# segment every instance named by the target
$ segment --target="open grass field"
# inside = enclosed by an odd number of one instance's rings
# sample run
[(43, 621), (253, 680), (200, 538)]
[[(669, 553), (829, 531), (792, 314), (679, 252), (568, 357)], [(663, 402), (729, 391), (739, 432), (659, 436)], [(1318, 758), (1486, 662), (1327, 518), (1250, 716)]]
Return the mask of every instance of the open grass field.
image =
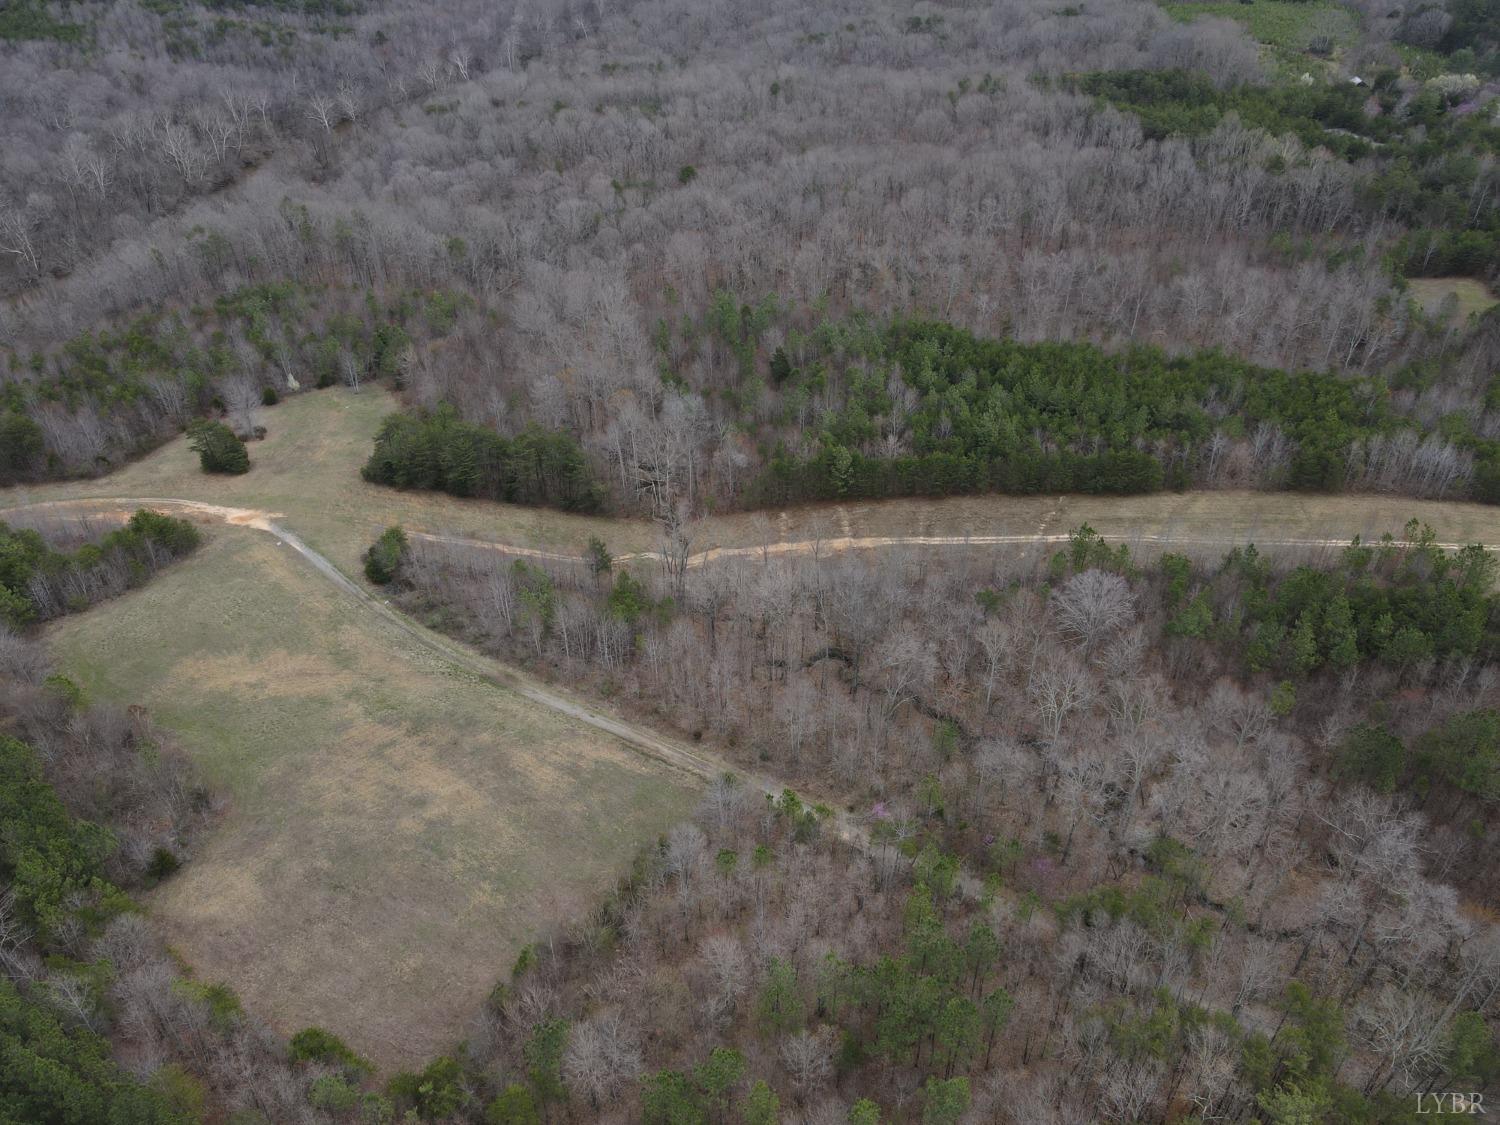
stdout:
[[(355, 392), (341, 388), (296, 395), (259, 415), (268, 437), (249, 446), (253, 469), (243, 476), (207, 475), (200, 470), (197, 457), (181, 437), (104, 478), (56, 483), (22, 489), (0, 489), (0, 508), (29, 502), (92, 496), (187, 498), (221, 505), (266, 509), (349, 574), (359, 573), (359, 555), (384, 527), (394, 524), (561, 549), (581, 548), (595, 532), (618, 538), (630, 532), (609, 522), (514, 506), (463, 501), (439, 494), (407, 493), (365, 483), (358, 474), (371, 449), (380, 421), (399, 405), (392, 395), (376, 385)], [(633, 531), (643, 538), (629, 549), (647, 548), (656, 542), (650, 525), (638, 524)]]
[(695, 800), (695, 784), (597, 732), (553, 714), (446, 662), (344, 593), (268, 534), (218, 526), (200, 552), (141, 590), (56, 624), (49, 634), (60, 665), (91, 697), (143, 703), (179, 740), (230, 807), (182, 871), (148, 898), (174, 947), (202, 979), (226, 981), (284, 1033), (312, 1024), (327, 1026), (387, 1069), (420, 1063), (463, 1037), (466, 1021), (523, 947), (551, 923), (580, 915), (625, 871), (638, 848), (682, 818)]
[(1407, 282), (1411, 295), (1430, 316), (1438, 312), (1444, 300), (1452, 293), (1457, 302), (1454, 320), (1462, 325), (1472, 315), (1485, 312), (1500, 302), (1483, 282), (1468, 277), (1413, 278)]

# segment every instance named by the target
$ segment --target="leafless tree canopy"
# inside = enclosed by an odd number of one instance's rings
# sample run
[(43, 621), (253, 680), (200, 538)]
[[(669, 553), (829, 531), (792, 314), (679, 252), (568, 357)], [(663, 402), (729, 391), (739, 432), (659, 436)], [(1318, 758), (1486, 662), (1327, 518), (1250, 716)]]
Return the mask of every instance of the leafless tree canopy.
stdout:
[[(711, 788), (696, 821), (666, 837), (628, 910), (623, 947), (602, 957), (582, 925), (539, 971), (565, 1010), (627, 1021), (654, 1039), (639, 1057), (645, 1069), (695, 1067), (713, 1042), (741, 1049), (789, 1105), (813, 1114), (828, 1096), (845, 1110), (857, 1094), (896, 1106), (922, 1074), (948, 1071), (941, 1049), (922, 1065), (885, 1055), (841, 1080), (829, 1062), (836, 1028), (869, 1026), (825, 998), (832, 964), (871, 964), (910, 923), (910, 883), (922, 880), (936, 841), (961, 853), (968, 871), (993, 870), (1005, 889), (985, 896), (974, 873), (947, 908), (947, 930), (960, 939), (974, 923), (994, 927), (1003, 949), (1000, 976), (1016, 1005), (996, 1045), (952, 1065), (975, 1078), (972, 1103), (983, 1119), (1009, 1120), (1045, 1090), (1065, 1121), (1101, 1114), (1123, 1122), (1162, 1113), (1178, 1097), (1230, 1118), (1256, 1104), (1234, 1037), (1253, 1031), (1279, 1043), (1304, 996), (1333, 997), (1344, 1032), (1340, 1080), (1367, 1095), (1407, 1096), (1449, 1073), (1448, 1034), (1460, 1010), (1491, 1020), (1500, 978), (1493, 924), (1466, 914), (1462, 899), (1493, 901), (1492, 845), (1423, 814), (1420, 797), (1381, 794), (1341, 776), (1327, 714), (1365, 714), (1379, 700), (1395, 729), (1416, 732), (1447, 715), (1495, 705), (1495, 678), (1469, 666), (1331, 677), (1304, 685), (1288, 713), (1266, 680), (1247, 680), (1211, 643), (1165, 636), (1164, 580), (1149, 566), (1061, 568), (976, 548), (942, 556), (728, 558), (685, 570), (679, 614), (630, 624), (610, 614), (596, 579), (582, 567), (548, 564), (560, 609), (541, 639), (500, 610), (516, 570), (504, 553), (421, 541), (407, 567), (412, 607), (444, 607), (499, 653), (526, 652), (572, 683), (609, 683), (614, 702), (701, 736), (809, 791), (862, 795), (850, 804), (863, 841), (852, 848), (831, 828), (798, 844), (786, 818), (727, 780)], [(1239, 1032), (1206, 1025), (1183, 1038), (1180, 1057), (1124, 1067), (1115, 1036), (1120, 1012), (1159, 1013), (1160, 992), (1234, 1017)], [(1182, 919), (1201, 918), (1204, 945), (1194, 950), (1142, 914), (1072, 911), (1106, 885), (1128, 895), (1170, 885)], [(502, 1002), (484, 1058), (519, 1058), (531, 1025), (513, 1000)], [(765, 1006), (791, 961), (808, 1016), (794, 1026), (767, 1031)], [(656, 597), (678, 590), (675, 573), (636, 568)], [(759, 870), (745, 858), (769, 838), (774, 866)], [(1009, 590), (1003, 605), (984, 607), (967, 592)], [(635, 1109), (623, 1086), (606, 1104)], [(588, 1057), (602, 1050), (584, 1023)]]
[[(1282, 680), (1283, 651), (1339, 629), (1336, 614), (1287, 620), (1259, 664), (1228, 656), (1215, 630), (1243, 620), (1253, 584), (1170, 586), (1162, 570), (996, 550), (838, 552), (821, 529), (803, 554), (764, 551), (702, 563), (701, 514), (741, 504), (776, 452), (807, 458), (860, 394), (881, 404), (864, 445), (889, 463), (919, 452), (917, 390), (850, 344), (839, 364), (784, 387), (765, 357), (811, 366), (820, 337), (854, 338), (861, 318), (930, 317), (990, 339), (1090, 342), (1120, 356), (1205, 350), (1354, 387), (1382, 422), (1326, 451), (1326, 475), (1356, 490), (1438, 498), (1473, 495), (1499, 431), (1500, 320), (1422, 311), (1385, 264), (1430, 217), (1368, 202), (1381, 152), (1337, 156), (1332, 135), (1273, 135), (1230, 112), (1191, 137), (1156, 129), (1069, 86), (1085, 71), (1194, 71), (1216, 91), (1286, 77), (1236, 19), (1186, 19), (1149, 0), (897, 4), (881, 0), (459, 0), (245, 5), (84, 1), (0, 9), (0, 472), (6, 480), (105, 473), (210, 410), (251, 436), (278, 395), (383, 378), (413, 407), (442, 407), (503, 435), (565, 431), (620, 508), (655, 520), (657, 552), (606, 571), (418, 538), (401, 565), (395, 604), (722, 757), (736, 769), (706, 785), (701, 808), (643, 851), (618, 889), (507, 964), (451, 1055), (389, 1090), (337, 1052), (300, 1058), (250, 1011), (184, 974), (142, 913), (95, 917), (102, 889), (72, 893), (44, 934), (0, 867), (0, 978), (75, 1035), (100, 1034), (135, 1078), (200, 1094), (209, 1119), (243, 1121), (870, 1121), (867, 1098), (888, 1121), (1291, 1121), (1397, 1119), (1418, 1095), (1500, 1082), (1497, 794), (1482, 767), (1500, 698), (1489, 616), (1438, 613), (1430, 631), (1477, 629), (1473, 658), (1346, 661)], [(188, 859), (217, 805), (143, 711), (77, 702), (34, 639), (0, 630), (0, 734), (21, 738), (69, 815), (109, 829), (108, 878), (136, 890)], [(1367, 117), (1439, 106), (1484, 128), (1496, 90), (1476, 73), (1417, 77), (1467, 14), (1460, 4), (1348, 2), (1307, 20), (1311, 86), (1395, 67), (1391, 106), (1372, 94)], [(1291, 487), (1312, 435), (1245, 416), (1254, 386), (1227, 386), (1198, 403), (1206, 432), (1170, 466), (1175, 484), (1214, 489)], [(1444, 165), (1443, 208), (1474, 219), (1497, 205), (1500, 163), (1463, 154)], [(135, 576), (123, 567), (40, 576), (28, 594), (51, 611), (116, 592)], [(1378, 727), (1411, 768), (1397, 780), (1351, 767), (1351, 747)], [(957, 427), (954, 404), (933, 408), (939, 443)], [(1428, 737), (1458, 719), (1467, 742)], [(51, 31), (13, 38), (19, 17)], [(1099, 454), (1107, 434), (1065, 452)]]
[[(737, 363), (721, 346), (664, 358), (677, 378), (663, 386), (656, 333), (705, 308), (715, 292), (777, 296), (790, 309), (930, 314), (988, 336), (1187, 348), (1213, 346), (1270, 366), (1378, 374), (1442, 355), (1450, 360), (1441, 380), (1397, 391), (1391, 404), (1426, 425), (1459, 412), (1483, 435), (1500, 431), (1483, 398), (1497, 351), (1494, 333), (1433, 325), (1415, 316), (1373, 261), (1402, 233), (1399, 223), (1355, 206), (1364, 171), (1322, 150), (1246, 127), (1232, 116), (1199, 140), (1148, 140), (1135, 120), (1041, 81), (1088, 69), (1189, 67), (1226, 84), (1262, 76), (1255, 45), (1229, 20), (1174, 21), (1145, 0), (1114, 0), (1075, 11), (1037, 0), (1015, 0), (917, 15), (864, 0), (808, 8), (788, 0), (751, 4), (473, 4), (451, 0), (440, 7), (386, 3), (360, 9), (352, 34), (328, 37), (295, 16), (280, 17), (291, 46), (271, 51), (243, 32), (181, 48), (150, 10), (111, 4), (96, 30), (110, 52), (31, 43), (8, 47), (0, 85), (8, 155), (0, 179), (0, 269), (15, 298), (0, 310), (0, 345), (50, 356), (68, 338), (144, 311), (187, 307), (250, 283), (298, 279), (316, 287), (315, 328), (362, 305), (352, 292), (443, 288), (475, 299), (440, 349), (417, 340), (402, 376), (413, 404), (454, 403), (466, 417), (511, 432), (531, 421), (574, 431), (619, 496), (649, 509), (736, 498), (759, 465), (720, 394)], [(83, 395), (26, 405), (67, 470), (90, 473), (172, 430), (183, 405), (166, 389), (124, 405)], [(1402, 429), (1346, 451), (1350, 486), (1436, 496), (1463, 492), (1473, 476), (1472, 456), (1441, 436)], [(1199, 484), (1280, 487), (1293, 446), (1288, 436), (1272, 428), (1209, 448), (1191, 473)], [(265, 343), (240, 374), (281, 391), (307, 385), (306, 325)], [(763, 387), (755, 413), (790, 418), (789, 447), (809, 445), (830, 402), (786, 402)], [(1272, 235), (1342, 247), (1342, 255), (1280, 257), (1266, 250)], [(1479, 207), (1496, 193), (1488, 163), (1464, 189)], [(364, 373), (344, 354), (336, 379), (356, 384)], [(11, 363), (0, 379), (29, 381), (26, 365)], [(152, 389), (183, 373), (150, 372)]]

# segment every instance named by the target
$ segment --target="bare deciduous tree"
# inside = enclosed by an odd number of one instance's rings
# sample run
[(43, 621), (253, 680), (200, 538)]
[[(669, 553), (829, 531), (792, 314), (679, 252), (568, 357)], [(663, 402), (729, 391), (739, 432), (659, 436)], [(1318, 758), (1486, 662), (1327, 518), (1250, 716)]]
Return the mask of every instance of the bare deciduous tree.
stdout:
[(1089, 569), (1075, 575), (1067, 581), (1055, 597), (1055, 610), (1059, 626), (1064, 635), (1075, 641), (1087, 652), (1091, 651), (1105, 638), (1126, 626), (1134, 617), (1134, 597), (1126, 580), (1118, 574), (1097, 569)]

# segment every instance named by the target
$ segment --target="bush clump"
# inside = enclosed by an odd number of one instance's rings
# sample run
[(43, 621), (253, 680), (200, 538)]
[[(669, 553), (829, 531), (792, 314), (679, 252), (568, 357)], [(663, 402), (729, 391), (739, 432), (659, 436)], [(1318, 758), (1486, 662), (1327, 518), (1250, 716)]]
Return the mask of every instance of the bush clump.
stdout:
[(444, 491), (452, 495), (558, 508), (570, 511), (596, 511), (600, 506), (602, 490), (592, 477), (582, 449), (571, 435), (531, 427), (508, 439), (485, 427), (463, 421), (452, 407), (445, 404), (432, 412), (390, 414), (381, 425), (371, 456), (361, 472), (366, 481), (397, 487)]
[(314, 1025), (293, 1035), (289, 1043), (289, 1051), (292, 1062), (312, 1062), (341, 1067), (350, 1074), (367, 1074), (373, 1072), (373, 1065), (349, 1047), (336, 1034)]
[(245, 444), (223, 423), (208, 421), (200, 421), (192, 424), (188, 430), (190, 448), (199, 455), (203, 471), (213, 473), (242, 474), (249, 470), (250, 462)]
[(0, 625), (21, 629), (73, 612), (142, 584), (161, 567), (197, 548), (202, 534), (190, 522), (141, 509), (125, 525), (93, 543), (86, 543), (72, 553), (56, 550), (34, 529), (13, 529), (0, 521)]
[(407, 537), (399, 526), (388, 528), (364, 554), (364, 570), (367, 578), (375, 585), (388, 585), (397, 579), (400, 566), (406, 555), (409, 545)]

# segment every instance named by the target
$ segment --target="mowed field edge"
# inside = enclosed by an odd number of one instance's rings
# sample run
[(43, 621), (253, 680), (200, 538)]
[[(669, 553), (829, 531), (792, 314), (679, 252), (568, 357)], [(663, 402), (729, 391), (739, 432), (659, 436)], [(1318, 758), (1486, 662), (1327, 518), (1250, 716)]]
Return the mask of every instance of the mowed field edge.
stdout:
[(287, 1034), (314, 1023), (332, 1029), (387, 1070), (418, 1063), (452, 1045), (523, 946), (549, 926), (583, 914), (627, 869), (637, 850), (685, 816), (696, 800), (695, 782), (610, 738), (453, 665), (344, 593), (269, 534), (217, 526), (200, 552), (138, 591), (57, 623), (47, 631), (59, 664), (91, 697), (143, 704), (175, 736), (228, 807), (181, 872), (148, 896), (148, 907), (194, 972), (235, 986), (250, 1008)]
[[(647, 519), (579, 515), (422, 492), (403, 492), (366, 483), (359, 474), (382, 418), (400, 405), (393, 395), (376, 385), (357, 392), (339, 387), (295, 396), (261, 414), (269, 436), (251, 445), (253, 469), (243, 477), (206, 475), (181, 437), (103, 478), (0, 489), (0, 510), (88, 497), (175, 498), (268, 511), (351, 577), (359, 577), (361, 552), (386, 526), (577, 556), (596, 535), (616, 554), (652, 552), (662, 545), (659, 530)], [(1396, 533), (1413, 517), (1432, 526), (1441, 541), (1500, 545), (1500, 507), (1457, 501), (1423, 501), (1385, 495), (1280, 493), (1222, 490), (1121, 497), (985, 495), (835, 503), (708, 516), (689, 528), (692, 551), (836, 538), (1056, 535), (1087, 524), (1107, 537), (1153, 550), (1152, 537), (1179, 538), (1211, 553), (1214, 546), (1281, 539), (1338, 539)]]

